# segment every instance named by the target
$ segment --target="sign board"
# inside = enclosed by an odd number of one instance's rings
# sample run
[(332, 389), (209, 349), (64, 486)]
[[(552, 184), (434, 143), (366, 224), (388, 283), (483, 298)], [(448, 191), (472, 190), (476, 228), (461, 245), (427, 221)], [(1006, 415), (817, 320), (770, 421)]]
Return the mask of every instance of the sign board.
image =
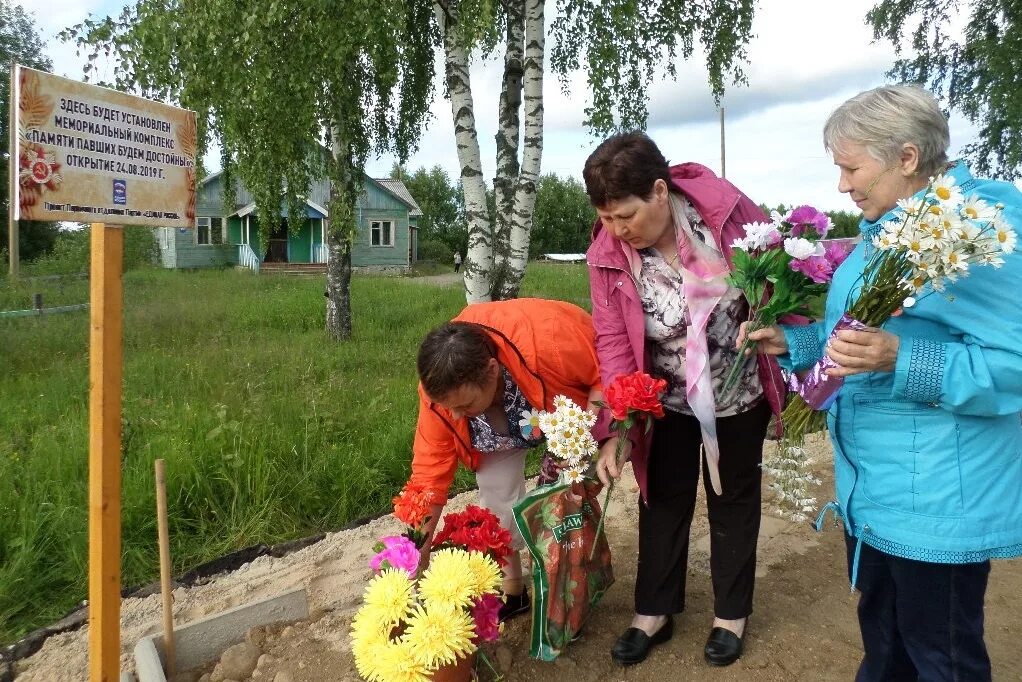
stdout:
[(17, 65), (11, 106), (15, 116), (17, 173), (15, 219), (26, 220), (94, 222), (128, 225), (194, 227), (195, 218), (195, 156), (197, 145), (196, 120), (194, 112)]

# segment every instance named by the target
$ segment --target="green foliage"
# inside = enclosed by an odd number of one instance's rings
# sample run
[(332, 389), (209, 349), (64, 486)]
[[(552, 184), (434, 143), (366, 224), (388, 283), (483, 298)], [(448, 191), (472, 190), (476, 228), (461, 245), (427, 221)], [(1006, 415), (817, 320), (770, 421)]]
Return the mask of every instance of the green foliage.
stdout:
[[(51, 251), (25, 267), (26, 275), (51, 275), (88, 273), (90, 269), (90, 243), (91, 227), (87, 225), (79, 229), (61, 231), (57, 236)], [(129, 226), (124, 229), (123, 269), (126, 271), (153, 264), (157, 255), (157, 245), (153, 229), (146, 227)]]
[(755, 7), (753, 0), (717, 0), (683, 3), (660, 0), (607, 0), (603, 2), (589, 2), (585, 0), (558, 0), (558, 14), (552, 23), (551, 32), (556, 42), (549, 62), (566, 90), (572, 72), (584, 66), (592, 96), (592, 104), (585, 109), (586, 123), (596, 134), (606, 134), (617, 128), (644, 128), (648, 113), (646, 105), (649, 86), (661, 72), (674, 79), (679, 56), (687, 60), (694, 52), (697, 38), (706, 60), (711, 90), (718, 102), (723, 93), (726, 77), (737, 83), (747, 82), (741, 63), (745, 61)]
[(428, 258), (421, 253), (426, 241), (439, 242), (447, 246), (448, 259), (455, 249), (464, 251), (467, 240), (467, 224), (463, 214), (461, 198), (458, 186), (452, 183), (445, 170), (438, 165), (431, 169), (421, 168), (410, 174), (400, 165), (395, 164), (391, 172), (391, 177), (401, 179), (422, 210), (423, 214), (419, 221), (421, 239), (420, 246), (420, 258)]
[[(899, 53), (910, 53), (896, 62), (889, 75), (901, 81), (926, 85), (952, 109), (958, 110), (979, 127), (979, 139), (964, 148), (977, 173), (1012, 180), (1022, 175), (1022, 92), (1017, 77), (1022, 68), (1022, 13), (1016, 1), (1002, 0), (882, 0), (867, 13), (866, 20), (873, 26), (875, 39), (888, 39)], [(959, 25), (963, 26), (961, 40), (956, 37)], [(969, 20), (960, 22), (960, 15), (966, 12)]]
[[(356, 311), (365, 311), (350, 344), (323, 344), (322, 280), (257, 277), (231, 270), (182, 273), (152, 268), (132, 271), (125, 276), (123, 432), (123, 585), (143, 585), (157, 577), (158, 563), (154, 508), (153, 459), (167, 459), (170, 532), (175, 575), (238, 548), (281, 541), (340, 527), (358, 518), (387, 512), (392, 497), (407, 478), (416, 416), (415, 353), (427, 330), (454, 316), (465, 304), (460, 286), (428, 288), (404, 278), (355, 277), (352, 296)], [(88, 314), (0, 320), (0, 336), (4, 341), (0, 379), (0, 642), (8, 642), (32, 628), (58, 619), (86, 595), (87, 572)], [(531, 267), (527, 295), (587, 299), (584, 266)], [(462, 468), (455, 485), (462, 490), (474, 479)], [(87, 282), (77, 279), (75, 295), (87, 293)], [(10, 286), (0, 282), (0, 303), (5, 302)], [(551, 281), (557, 290), (536, 288)]]
[(862, 219), (862, 212), (856, 213), (845, 211), (828, 211), (827, 214), (831, 219), (833, 227), (827, 238), (847, 238), (856, 237), (860, 235), (859, 225)]
[[(9, 153), (10, 64), (15, 63), (48, 72), (52, 67), (51, 61), (43, 54), (44, 44), (33, 19), (20, 5), (14, 5), (8, 0), (0, 0), (0, 61), (5, 67), (0, 80), (0, 148)], [(19, 256), (22, 261), (32, 260), (47, 252), (52, 247), (58, 227), (54, 222), (20, 221), (19, 226)], [(0, 166), (0, 249), (6, 250), (8, 241), (8, 222), (9, 164), (5, 160)], [(8, 262), (4, 257), (4, 268)]]
[(596, 214), (581, 183), (573, 177), (561, 178), (552, 174), (541, 176), (537, 190), (537, 197), (530, 242), (530, 256), (535, 257), (543, 253), (582, 253), (589, 247), (591, 230)]
[(453, 251), (447, 244), (442, 241), (431, 239), (424, 239), (419, 242), (418, 251), (418, 258), (422, 261), (433, 261), (440, 264), (449, 265), (453, 263)]
[[(311, 180), (326, 168), (335, 185), (330, 208), (332, 228), (349, 240), (354, 233), (353, 208), (361, 187), (362, 173), (368, 154), (393, 151), (405, 159), (415, 143), (432, 94), (433, 57), (431, 3), (427, 0), (351, 0), (342, 4), (296, 0), (253, 0), (241, 3), (228, 0), (151, 2), (139, 0), (117, 18), (89, 19), (61, 34), (90, 54), (85, 76), (96, 75), (93, 66), (99, 55), (112, 55), (117, 61), (113, 86), (160, 99), (175, 101), (197, 111), (202, 153), (211, 137), (221, 142), (226, 177), (236, 175), (253, 194), (262, 226), (276, 225), (283, 196), (290, 215), (300, 215)], [(321, 153), (321, 142), (333, 146), (334, 155)]]

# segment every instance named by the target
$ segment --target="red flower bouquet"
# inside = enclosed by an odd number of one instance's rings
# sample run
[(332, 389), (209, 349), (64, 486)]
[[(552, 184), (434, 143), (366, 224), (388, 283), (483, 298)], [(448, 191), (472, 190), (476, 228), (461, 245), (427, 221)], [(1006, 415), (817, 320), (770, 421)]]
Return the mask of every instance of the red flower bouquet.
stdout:
[(434, 550), (449, 547), (461, 547), (469, 551), (475, 551), (491, 556), (501, 567), (507, 563), (506, 557), (511, 553), (511, 536), (509, 531), (502, 527), (494, 514), (489, 510), (470, 504), (463, 512), (450, 513), (444, 516), (444, 526), (434, 537), (432, 544)]
[[(668, 385), (664, 379), (655, 379), (641, 370), (630, 374), (617, 376), (604, 392), (605, 401), (595, 403), (610, 410), (612, 419), (610, 428), (616, 432), (618, 437), (615, 450), (615, 463), (620, 468), (620, 460), (624, 444), (628, 438), (628, 431), (639, 421), (645, 421), (645, 432), (652, 427), (652, 418), (660, 418), (664, 416), (664, 412), (660, 397)], [(596, 532), (597, 541), (602, 531), (615, 481), (611, 479), (603, 506), (603, 514)]]

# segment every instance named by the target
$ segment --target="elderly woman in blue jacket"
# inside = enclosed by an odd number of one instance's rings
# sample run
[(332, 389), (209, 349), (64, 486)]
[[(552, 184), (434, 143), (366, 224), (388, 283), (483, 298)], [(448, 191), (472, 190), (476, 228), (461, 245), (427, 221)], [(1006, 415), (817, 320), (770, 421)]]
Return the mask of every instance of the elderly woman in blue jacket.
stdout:
[(1022, 228), (1022, 194), (1011, 184), (974, 177), (964, 163), (948, 163), (949, 125), (930, 94), (915, 86), (887, 86), (861, 93), (835, 109), (824, 127), (824, 142), (839, 170), (839, 192), (847, 193), (862, 211), (862, 240), (835, 274), (822, 322), (800, 327), (772, 327), (750, 333), (761, 352), (775, 354), (790, 371), (808, 368), (825, 353), (840, 366), (828, 372), (846, 379), (827, 417), (834, 449), (836, 501), (828, 505), (844, 519), (851, 581), (861, 593), (858, 612), (865, 654), (855, 680), (991, 680), (991, 668), (983, 637), (983, 607), (991, 559), (1022, 556), (1022, 340), (1022, 253), (1006, 254), (1003, 268), (978, 267), (940, 293), (930, 293), (876, 330), (843, 331), (826, 347), (826, 337), (857, 292), (874, 233), (896, 214), (897, 202), (924, 193), (930, 175), (951, 174), (966, 196), (976, 195), (990, 205), (1003, 204), (1003, 217), (1017, 229)]

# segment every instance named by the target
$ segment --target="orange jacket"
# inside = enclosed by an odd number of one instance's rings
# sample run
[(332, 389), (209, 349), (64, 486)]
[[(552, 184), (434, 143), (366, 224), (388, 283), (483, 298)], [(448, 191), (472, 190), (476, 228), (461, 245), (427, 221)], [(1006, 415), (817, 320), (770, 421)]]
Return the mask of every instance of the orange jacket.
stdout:
[[(516, 299), (505, 301), (474, 304), (466, 307), (454, 320), (475, 323), (484, 327), (497, 346), (497, 359), (508, 371), (534, 409), (553, 410), (553, 397), (562, 393), (584, 408), (591, 389), (601, 387), (591, 316), (582, 309), (565, 302), (539, 299)], [(471, 447), (468, 418), (455, 419), (447, 409), (429, 399), (419, 383), (420, 406), (413, 448), (411, 481), (434, 489), (436, 503), (445, 503), (459, 461), (475, 472), (481, 453)]]

